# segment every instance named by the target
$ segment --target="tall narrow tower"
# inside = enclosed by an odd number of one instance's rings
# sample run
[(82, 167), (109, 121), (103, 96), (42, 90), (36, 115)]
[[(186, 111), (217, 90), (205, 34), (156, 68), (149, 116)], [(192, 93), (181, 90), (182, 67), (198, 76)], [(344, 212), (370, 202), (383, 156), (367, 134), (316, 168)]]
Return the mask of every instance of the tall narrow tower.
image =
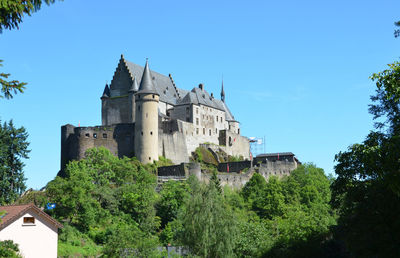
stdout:
[(224, 103), (225, 101), (225, 95), (223, 83), (223, 79), (222, 81), (221, 95), (221, 99)]
[(135, 95), (135, 103), (136, 107), (135, 116), (135, 138), (134, 142), (135, 146), (135, 155), (139, 161), (145, 164), (147, 163), (151, 163), (158, 160), (158, 111), (159, 95), (155, 89), (152, 80), (152, 76), (148, 65), (148, 61), (146, 59), (146, 64), (144, 70), (138, 92)]

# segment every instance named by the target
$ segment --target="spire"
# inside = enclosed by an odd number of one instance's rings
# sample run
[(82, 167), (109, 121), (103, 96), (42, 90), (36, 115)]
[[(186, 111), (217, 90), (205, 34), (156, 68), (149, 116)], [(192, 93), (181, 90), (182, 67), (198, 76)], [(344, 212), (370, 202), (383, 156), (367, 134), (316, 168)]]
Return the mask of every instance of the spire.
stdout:
[(148, 61), (146, 58), (146, 63), (141, 80), (138, 93), (148, 93), (155, 94), (159, 95), (156, 90), (153, 84), (152, 80), (152, 76), (149, 68)]
[(110, 90), (108, 85), (106, 82), (105, 88), (103, 92), (103, 94), (101, 98), (109, 98), (110, 96)]
[(133, 82), (131, 86), (131, 87), (128, 92), (137, 92), (139, 88), (137, 83), (136, 76), (134, 76)]
[(222, 80), (222, 84), (221, 95), (221, 99), (224, 103), (225, 101), (225, 95), (223, 83), (223, 79)]

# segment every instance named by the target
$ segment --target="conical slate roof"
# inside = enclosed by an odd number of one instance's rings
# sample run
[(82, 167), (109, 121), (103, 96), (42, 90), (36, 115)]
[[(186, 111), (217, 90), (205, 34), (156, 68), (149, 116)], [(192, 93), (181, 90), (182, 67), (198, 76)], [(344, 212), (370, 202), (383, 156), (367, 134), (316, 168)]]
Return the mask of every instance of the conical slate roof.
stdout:
[(146, 59), (146, 64), (144, 69), (138, 93), (152, 94), (156, 94), (159, 95), (154, 86), (152, 76), (149, 67), (148, 62)]
[(140, 89), (139, 88), (137, 81), (136, 76), (134, 76), (133, 82), (131, 86), (131, 87), (128, 92), (136, 92)]
[(109, 98), (110, 96), (110, 90), (108, 85), (107, 83), (103, 92), (103, 94), (101, 98)]
[(222, 84), (221, 95), (221, 99), (224, 103), (225, 101), (225, 95), (223, 81), (222, 79)]

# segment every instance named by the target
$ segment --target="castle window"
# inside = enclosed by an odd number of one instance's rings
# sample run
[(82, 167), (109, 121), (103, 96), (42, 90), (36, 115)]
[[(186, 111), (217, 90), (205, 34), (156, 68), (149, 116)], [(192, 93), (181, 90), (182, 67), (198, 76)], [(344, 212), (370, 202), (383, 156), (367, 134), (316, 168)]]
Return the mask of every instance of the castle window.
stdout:
[(89, 132), (88, 134), (87, 132), (85, 135), (86, 138), (89, 138), (90, 136)]
[(107, 138), (107, 134), (105, 133), (103, 133), (103, 138)]
[(154, 93), (152, 96), (153, 100), (155, 97)]
[(149, 157), (150, 162), (151, 161), (151, 157)]
[(196, 128), (196, 133), (198, 136), (199, 132), (199, 128)]
[(229, 130), (231, 130), (231, 125), (229, 125)]
[(151, 130), (150, 135), (153, 135), (153, 132)]
[(141, 135), (143, 135), (143, 131), (141, 131)]
[(232, 139), (229, 135), (229, 146), (232, 146)]
[(218, 116), (216, 116), (216, 120), (218, 123)]
[(199, 125), (199, 118), (196, 118), (196, 125)]
[(146, 113), (146, 119), (148, 117), (148, 113)]
[(186, 107), (186, 112), (189, 112), (189, 107)]
[(94, 133), (93, 136), (93, 138), (97, 138), (97, 133)]
[(196, 108), (196, 114), (198, 114), (198, 108)]
[(209, 129), (209, 134), (211, 137), (211, 129)]
[(186, 119), (187, 122), (190, 122), (190, 118), (188, 116)]
[(203, 135), (205, 135), (205, 128), (203, 128)]
[(138, 105), (138, 111), (140, 111), (140, 105)]
[(218, 129), (216, 127), (216, 135), (218, 133)]
[(238, 134), (240, 134), (240, 129), (238, 129)]

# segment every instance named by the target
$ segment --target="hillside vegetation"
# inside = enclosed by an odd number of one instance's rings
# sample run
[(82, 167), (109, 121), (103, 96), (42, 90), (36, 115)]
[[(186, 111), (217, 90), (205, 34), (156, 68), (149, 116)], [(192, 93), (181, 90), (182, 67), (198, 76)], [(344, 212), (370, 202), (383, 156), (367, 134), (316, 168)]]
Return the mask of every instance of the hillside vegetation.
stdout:
[(20, 201), (25, 202), (33, 200), (42, 207), (47, 203), (56, 203), (56, 208), (47, 212), (64, 224), (59, 237), (59, 255), (64, 257), (73, 256), (96, 256), (101, 254), (105, 257), (160, 257), (164, 254), (157, 247), (169, 245), (186, 247), (190, 254), (202, 257), (253, 257), (272, 256), (287, 257), (299, 251), (312, 255), (325, 253), (330, 227), (335, 224), (335, 215), (329, 205), (330, 195), (330, 182), (322, 170), (311, 164), (299, 167), (292, 175), (281, 180), (272, 177), (268, 182), (256, 173), (239, 193), (228, 188), (222, 189), (216, 178), (207, 185), (201, 183), (195, 178), (190, 178), (185, 182), (170, 181), (164, 184), (160, 193), (155, 192), (156, 181), (155, 170), (157, 164), (143, 165), (135, 159), (124, 158), (119, 159), (103, 148), (88, 150), (84, 160), (70, 162), (65, 170), (66, 178), (57, 177), (47, 185), (46, 190), (42, 192), (32, 192), (24, 196)]

